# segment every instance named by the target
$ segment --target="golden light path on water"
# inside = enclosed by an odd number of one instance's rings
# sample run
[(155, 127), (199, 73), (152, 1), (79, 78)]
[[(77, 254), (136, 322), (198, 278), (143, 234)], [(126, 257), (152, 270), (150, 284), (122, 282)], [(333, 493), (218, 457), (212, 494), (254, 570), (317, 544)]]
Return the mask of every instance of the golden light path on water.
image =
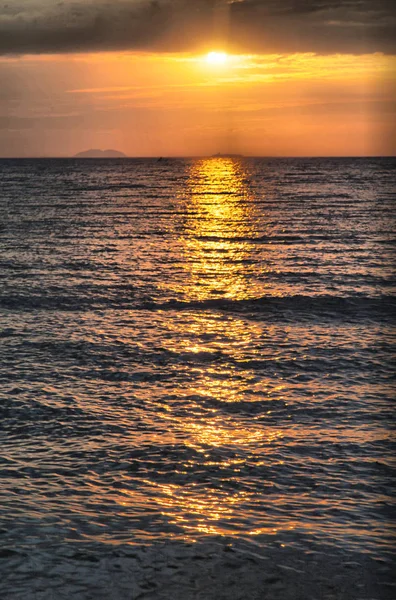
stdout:
[[(184, 529), (188, 538), (197, 534), (235, 534), (241, 531), (240, 509), (242, 504), (257, 512), (261, 501), (255, 490), (238, 489), (238, 478), (246, 455), (254, 456), (256, 466), (261, 463), (259, 456), (263, 447), (282, 438), (282, 431), (272, 427), (264, 427), (254, 418), (241, 420), (232, 415), (224, 415), (215, 408), (208, 408), (202, 413), (201, 399), (229, 404), (248, 399), (247, 386), (250, 392), (249, 402), (271, 393), (265, 380), (249, 377), (249, 368), (240, 377), (234, 370), (212, 362), (216, 352), (225, 356), (229, 351), (234, 358), (242, 358), (252, 345), (252, 340), (260, 335), (260, 328), (235, 317), (224, 318), (211, 311), (189, 312), (189, 321), (181, 337), (179, 323), (170, 323), (169, 350), (176, 352), (194, 362), (194, 354), (199, 359), (195, 367), (191, 367), (191, 384), (189, 389), (178, 390), (181, 400), (190, 405), (190, 417), (179, 418), (170, 409), (166, 416), (176, 441), (183, 440), (184, 445), (193, 451), (190, 464), (181, 464), (176, 474), (186, 474), (186, 468), (200, 469), (202, 465), (193, 457), (199, 452), (206, 469), (214, 468), (229, 471), (229, 478), (224, 489), (214, 489), (204, 484), (155, 484), (154, 496), (161, 498), (161, 512), (168, 522)], [(217, 157), (196, 162), (192, 165), (187, 191), (186, 217), (182, 239), (186, 276), (183, 291), (188, 300), (226, 299), (241, 300), (254, 297), (250, 274), (255, 252), (254, 238), (258, 236), (255, 226), (255, 207), (249, 187), (249, 177), (240, 161), (228, 158)], [(248, 536), (276, 532), (272, 524), (249, 530), (249, 516), (245, 515), (246, 521), (242, 526)], [(213, 450), (216, 454), (215, 462), (210, 462)]]
[(248, 177), (239, 162), (225, 158), (213, 158), (196, 163), (192, 169), (188, 183), (189, 191), (189, 199), (183, 239), (188, 281), (188, 296), (192, 299), (204, 299), (222, 297), (238, 300), (248, 297), (251, 292), (248, 284), (254, 247), (251, 241), (255, 236), (253, 204), (248, 185)]

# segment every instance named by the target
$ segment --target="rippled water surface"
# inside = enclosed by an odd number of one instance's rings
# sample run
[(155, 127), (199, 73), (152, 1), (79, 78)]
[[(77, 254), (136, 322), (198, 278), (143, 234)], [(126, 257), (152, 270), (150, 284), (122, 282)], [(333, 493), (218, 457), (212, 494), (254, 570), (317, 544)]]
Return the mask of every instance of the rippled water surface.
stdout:
[(151, 543), (160, 539), (199, 540), (224, 535), (263, 548), (270, 541), (300, 548), (316, 542), (382, 557), (391, 551), (392, 398), (395, 390), (392, 357), (394, 298), (393, 159), (294, 159), (287, 160), (216, 158), (189, 160), (0, 160), (1, 206), (0, 306), (1, 544), (9, 552), (31, 546), (49, 548), (82, 542), (105, 545)]

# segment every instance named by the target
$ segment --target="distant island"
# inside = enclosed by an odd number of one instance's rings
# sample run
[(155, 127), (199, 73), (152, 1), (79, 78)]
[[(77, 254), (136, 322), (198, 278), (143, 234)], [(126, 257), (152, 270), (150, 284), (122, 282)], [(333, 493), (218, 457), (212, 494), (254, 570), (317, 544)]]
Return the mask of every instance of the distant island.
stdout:
[(110, 149), (104, 150), (95, 149), (91, 149), (86, 151), (81, 152), (75, 155), (74, 158), (126, 158), (126, 155), (122, 152)]

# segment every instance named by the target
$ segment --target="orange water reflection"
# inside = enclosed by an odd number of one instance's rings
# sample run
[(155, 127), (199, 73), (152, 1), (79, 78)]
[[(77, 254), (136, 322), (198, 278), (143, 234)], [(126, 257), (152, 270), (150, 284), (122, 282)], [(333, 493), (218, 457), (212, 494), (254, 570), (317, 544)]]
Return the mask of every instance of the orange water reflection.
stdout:
[[(169, 523), (179, 526), (185, 531), (186, 537), (202, 534), (239, 534), (252, 535), (257, 528), (249, 525), (250, 513), (260, 511), (261, 500), (253, 482), (246, 488), (246, 465), (264, 466), (269, 457), (265, 455), (264, 448), (281, 441), (284, 432), (270, 427), (264, 427), (253, 419), (249, 422), (234, 416), (225, 416), (213, 410), (205, 415), (195, 415), (173, 424), (177, 437), (183, 439), (185, 446), (192, 450), (191, 459), (180, 463), (175, 472), (176, 481), (180, 478), (187, 481), (172, 483), (155, 483), (155, 495), (161, 497), (161, 511)], [(261, 524), (260, 531), (264, 529), (272, 530), (274, 526)], [(214, 485), (210, 484), (212, 470), (216, 472)], [(192, 483), (188, 473), (198, 473)], [(202, 484), (194, 481), (200, 478), (199, 472), (203, 478)], [(228, 390), (224, 387), (225, 395)]]
[[(260, 500), (253, 486), (249, 489), (239, 484), (248, 458), (257, 466), (265, 459), (264, 449), (281, 440), (283, 432), (273, 427), (266, 427), (252, 416), (247, 417), (238, 411), (228, 414), (223, 411), (222, 406), (261, 399), (270, 395), (268, 383), (257, 376), (249, 367), (233, 366), (228, 363), (255, 358), (255, 341), (263, 335), (262, 328), (244, 319), (210, 310), (190, 311), (182, 330), (180, 320), (168, 320), (169, 335), (162, 344), (188, 364), (190, 382), (188, 388), (177, 390), (180, 404), (190, 410), (182, 416), (171, 407), (165, 417), (176, 441), (191, 450), (191, 459), (180, 464), (175, 472), (176, 483), (154, 483), (154, 496), (161, 499), (161, 512), (168, 522), (181, 528), (187, 537), (202, 534), (257, 534), (257, 527), (251, 529), (248, 511), (260, 511)], [(228, 299), (239, 300), (251, 298), (258, 294), (253, 282), (256, 259), (259, 216), (249, 184), (249, 174), (241, 161), (230, 158), (213, 158), (193, 163), (188, 181), (182, 239), (186, 277), (181, 291), (188, 300)], [(196, 482), (201, 471), (204, 480), (211, 477), (211, 469), (216, 472), (215, 486)], [(273, 524), (261, 523), (260, 530), (273, 530)], [(197, 473), (192, 482), (189, 473)]]
[(228, 158), (216, 158), (199, 161), (193, 164), (187, 186), (188, 194), (183, 240), (185, 259), (184, 266), (188, 276), (187, 292), (190, 299), (203, 299), (223, 297), (240, 300), (254, 295), (251, 284), (255, 250), (254, 239), (257, 235), (255, 225), (256, 217), (249, 187), (249, 175), (241, 162)]

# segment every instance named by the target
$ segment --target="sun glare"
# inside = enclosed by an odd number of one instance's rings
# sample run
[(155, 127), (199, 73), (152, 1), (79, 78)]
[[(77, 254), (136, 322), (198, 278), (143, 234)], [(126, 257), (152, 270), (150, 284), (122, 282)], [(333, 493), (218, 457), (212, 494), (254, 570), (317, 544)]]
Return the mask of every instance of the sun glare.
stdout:
[(220, 66), (225, 64), (227, 61), (227, 53), (223, 52), (212, 51), (207, 54), (206, 59), (207, 63), (211, 65), (216, 65)]

